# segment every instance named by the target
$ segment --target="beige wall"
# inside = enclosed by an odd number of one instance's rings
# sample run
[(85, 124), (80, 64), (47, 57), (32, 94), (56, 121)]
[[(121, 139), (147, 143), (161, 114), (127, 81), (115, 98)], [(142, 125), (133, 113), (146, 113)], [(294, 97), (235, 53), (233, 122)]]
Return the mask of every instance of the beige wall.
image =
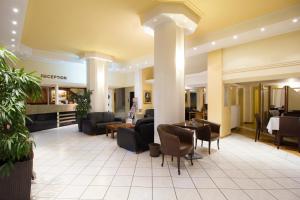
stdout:
[(288, 109), (289, 111), (296, 110), (300, 110), (300, 92), (296, 92), (294, 89), (290, 88), (289, 87), (289, 92), (288, 96), (289, 94), (288, 98), (289, 96), (288, 105)]
[[(153, 90), (152, 85), (151, 83), (147, 83), (146, 80), (154, 79), (153, 78), (153, 67), (147, 67), (149, 68), (144, 68), (142, 71), (142, 82), (143, 88), (142, 86), (143, 94), (143, 99), (142, 108), (143, 110), (153, 108)], [(146, 91), (151, 91), (152, 93), (152, 103), (150, 104), (145, 104), (144, 101), (144, 92)]]
[(108, 74), (108, 86), (112, 88), (118, 88), (129, 87), (133, 87), (134, 85), (134, 73), (132, 72), (123, 72), (109, 71)]
[(224, 64), (223, 73), (223, 80), (228, 83), (242, 82), (264, 80), (268, 80), (300, 76), (300, 31), (299, 31), (277, 36), (262, 40), (252, 42), (224, 49), (223, 54), (223, 60)]

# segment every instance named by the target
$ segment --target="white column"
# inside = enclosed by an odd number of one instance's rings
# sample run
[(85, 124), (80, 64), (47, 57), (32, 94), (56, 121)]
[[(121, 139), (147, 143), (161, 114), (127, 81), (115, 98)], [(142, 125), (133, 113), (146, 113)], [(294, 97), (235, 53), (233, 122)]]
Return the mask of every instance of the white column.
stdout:
[(86, 59), (87, 65), (87, 87), (88, 89), (93, 91), (93, 93), (91, 97), (91, 107), (92, 107), (91, 111), (94, 112), (107, 112), (108, 110), (108, 99), (107, 70), (107, 62), (96, 58), (88, 58)]
[(142, 86), (143, 88), (142, 81), (142, 70), (140, 68), (136, 68), (138, 69), (135, 69), (135, 81), (134, 86), (135, 98), (137, 99), (137, 103), (138, 109), (142, 109), (143, 99)]
[(184, 70), (184, 29), (177, 26), (174, 21), (169, 20), (155, 27), (154, 32), (154, 87), (153, 91), (155, 114), (155, 129), (160, 124), (170, 124), (184, 121), (185, 103)]
[(55, 105), (58, 105), (59, 103), (59, 87), (57, 83), (55, 86)]
[(204, 102), (203, 101), (203, 88), (199, 88), (197, 91), (197, 110), (201, 111), (203, 107)]

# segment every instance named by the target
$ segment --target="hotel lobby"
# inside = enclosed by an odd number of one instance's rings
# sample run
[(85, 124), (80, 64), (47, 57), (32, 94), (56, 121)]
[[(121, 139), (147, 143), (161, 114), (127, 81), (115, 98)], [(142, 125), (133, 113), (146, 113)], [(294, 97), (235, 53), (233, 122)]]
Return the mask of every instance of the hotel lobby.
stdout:
[(300, 196), (300, 0), (290, 0), (128, 0), (0, 0), (0, 101), (0, 200), (170, 200), (298, 200)]

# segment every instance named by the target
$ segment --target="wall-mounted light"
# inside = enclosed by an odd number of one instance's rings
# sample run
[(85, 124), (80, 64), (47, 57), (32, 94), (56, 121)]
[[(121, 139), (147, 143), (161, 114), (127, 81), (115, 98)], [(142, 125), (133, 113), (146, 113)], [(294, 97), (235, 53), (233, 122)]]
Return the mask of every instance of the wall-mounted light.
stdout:
[(263, 27), (259, 29), (261, 30), (259, 31), (264, 32), (265, 30), (265, 28)]
[(15, 13), (18, 13), (19, 11), (19, 9), (18, 8), (14, 8), (11, 10)]

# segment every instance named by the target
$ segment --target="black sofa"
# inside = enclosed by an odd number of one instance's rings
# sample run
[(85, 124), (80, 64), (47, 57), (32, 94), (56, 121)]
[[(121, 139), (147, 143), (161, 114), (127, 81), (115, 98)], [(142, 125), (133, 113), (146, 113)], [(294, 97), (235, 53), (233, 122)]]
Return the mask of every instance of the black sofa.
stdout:
[(54, 128), (58, 127), (57, 126), (57, 113), (47, 113), (43, 114), (35, 114), (29, 115), (26, 117), (30, 118), (26, 120), (26, 125), (29, 131), (32, 132), (44, 130)]
[(84, 133), (91, 135), (95, 135), (104, 134), (106, 131), (106, 125), (109, 124), (118, 123), (122, 123), (122, 119), (114, 116), (114, 113), (110, 112), (91, 112), (93, 113), (88, 113), (87, 118), (82, 120), (82, 129)]
[(145, 151), (149, 149), (149, 144), (154, 142), (154, 119), (152, 118), (145, 118), (143, 119), (139, 119), (136, 123), (135, 127), (133, 128), (119, 128), (117, 132), (117, 142), (118, 146), (126, 149), (130, 151), (137, 152)]
[(148, 117), (153, 118), (154, 118), (154, 109), (146, 109), (145, 111), (144, 118), (150, 118)]

